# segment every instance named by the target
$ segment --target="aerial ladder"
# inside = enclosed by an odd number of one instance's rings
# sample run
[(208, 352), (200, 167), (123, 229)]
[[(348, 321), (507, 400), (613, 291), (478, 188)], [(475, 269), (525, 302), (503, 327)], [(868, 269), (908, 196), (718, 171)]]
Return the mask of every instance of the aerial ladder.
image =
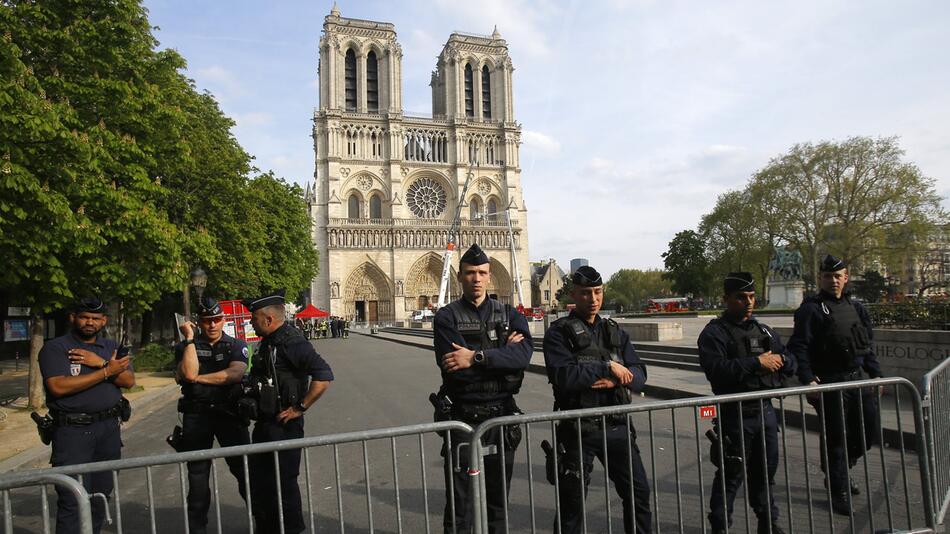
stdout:
[(457, 241), (461, 223), (461, 212), (463, 203), (473, 175), (473, 165), (470, 163), (465, 182), (457, 203), (454, 219), (447, 236), (447, 240), (446, 249), (443, 256), (443, 266), (437, 307), (440, 308), (448, 304), (449, 296), (449, 280), (453, 255), (456, 248)]

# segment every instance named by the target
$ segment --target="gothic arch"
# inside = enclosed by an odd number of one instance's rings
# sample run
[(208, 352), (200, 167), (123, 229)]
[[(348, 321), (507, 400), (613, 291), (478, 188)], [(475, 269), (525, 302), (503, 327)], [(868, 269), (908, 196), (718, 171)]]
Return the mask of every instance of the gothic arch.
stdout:
[(341, 54), (345, 56), (347, 50), (352, 49), (355, 55), (358, 57), (362, 55), (365, 56), (362, 44), (358, 41), (352, 38), (347, 38), (341, 42), (340, 45)]
[(378, 41), (374, 40), (365, 42), (364, 56), (368, 56), (369, 52), (375, 52), (377, 56), (377, 59), (382, 66), (382, 59), (384, 56), (385, 52), (383, 48)]
[(376, 264), (369, 262), (364, 262), (351, 272), (345, 281), (343, 307), (345, 315), (350, 318), (355, 318), (358, 312), (357, 303), (362, 301), (364, 319), (367, 315), (370, 303), (375, 303), (377, 311), (377, 320), (389, 320), (393, 319), (392, 300), (392, 285), (383, 271)]
[[(434, 252), (428, 252), (415, 261), (409, 270), (406, 277), (405, 293), (407, 310), (418, 309), (425, 306), (425, 299), (429, 304), (433, 304), (439, 293), (443, 264), (442, 257)], [(454, 299), (461, 295), (455, 269), (450, 267), (449, 284), (449, 290)]]
[(512, 283), (512, 279), (508, 271), (496, 258), (492, 258), (490, 262), (490, 281), (487, 290), (487, 294), (497, 294), (499, 302), (513, 304), (512, 291), (513, 287)]
[[(350, 190), (367, 191), (371, 189), (379, 189), (379, 186), (382, 182), (381, 178), (375, 174), (367, 170), (361, 170), (355, 172), (349, 176), (347, 180), (343, 182), (341, 190)], [(361, 182), (366, 183), (365, 177), (368, 177), (370, 181), (369, 187), (365, 190), (360, 187)], [(361, 193), (361, 196), (368, 198), (368, 194)]]

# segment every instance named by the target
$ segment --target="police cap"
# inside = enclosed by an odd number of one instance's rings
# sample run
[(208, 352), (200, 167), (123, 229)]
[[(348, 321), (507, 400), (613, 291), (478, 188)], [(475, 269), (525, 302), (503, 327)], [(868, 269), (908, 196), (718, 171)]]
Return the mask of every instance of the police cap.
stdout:
[(473, 243), (469, 249), (463, 254), (460, 260), (460, 265), (464, 263), (474, 266), (490, 263), (489, 258), (477, 243)]
[(223, 311), (218, 301), (208, 296), (204, 296), (199, 300), (198, 307), (198, 316), (205, 318), (218, 317), (224, 315)]
[(750, 292), (754, 292), (755, 290), (754, 280), (750, 272), (730, 272), (724, 279), (723, 285), (725, 294), (728, 294), (739, 291)]
[(592, 267), (585, 265), (576, 269), (572, 276), (572, 281), (575, 286), (582, 287), (596, 287), (604, 285), (601, 274)]
[(252, 313), (262, 308), (274, 305), (285, 305), (285, 289), (280, 289), (266, 295), (255, 299), (246, 299), (242, 300), (242, 304), (249, 309)]
[(75, 303), (74, 310), (75, 313), (81, 313), (83, 312), (105, 314), (106, 312), (106, 308), (103, 302), (98, 297), (92, 296), (85, 296)]
[(842, 270), (848, 266), (842, 260), (830, 254), (828, 254), (823, 260), (820, 265), (819, 270), (822, 272), (834, 272)]

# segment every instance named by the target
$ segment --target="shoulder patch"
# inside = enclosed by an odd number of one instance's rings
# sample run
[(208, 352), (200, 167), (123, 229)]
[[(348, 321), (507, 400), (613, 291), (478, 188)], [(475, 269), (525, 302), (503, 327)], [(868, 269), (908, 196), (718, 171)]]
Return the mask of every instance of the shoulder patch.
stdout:
[(247, 346), (245, 345), (242, 349), (242, 354), (244, 358), (244, 359), (248, 359), (248, 357), (249, 351)]

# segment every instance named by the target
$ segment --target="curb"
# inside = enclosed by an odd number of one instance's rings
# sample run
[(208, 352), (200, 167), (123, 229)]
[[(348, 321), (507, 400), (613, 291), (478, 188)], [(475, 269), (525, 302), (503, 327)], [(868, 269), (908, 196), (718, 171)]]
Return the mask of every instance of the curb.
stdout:
[[(131, 404), (133, 411), (133, 415), (129, 422), (123, 424), (123, 428), (128, 428), (136, 424), (142, 419), (150, 415), (170, 401), (177, 398), (180, 394), (178, 384), (172, 383), (135, 399)], [(37, 461), (44, 456), (48, 456), (51, 452), (50, 446), (41, 444), (25, 450), (5, 460), (0, 463), (0, 473), (5, 473), (16, 470), (23, 466)]]

